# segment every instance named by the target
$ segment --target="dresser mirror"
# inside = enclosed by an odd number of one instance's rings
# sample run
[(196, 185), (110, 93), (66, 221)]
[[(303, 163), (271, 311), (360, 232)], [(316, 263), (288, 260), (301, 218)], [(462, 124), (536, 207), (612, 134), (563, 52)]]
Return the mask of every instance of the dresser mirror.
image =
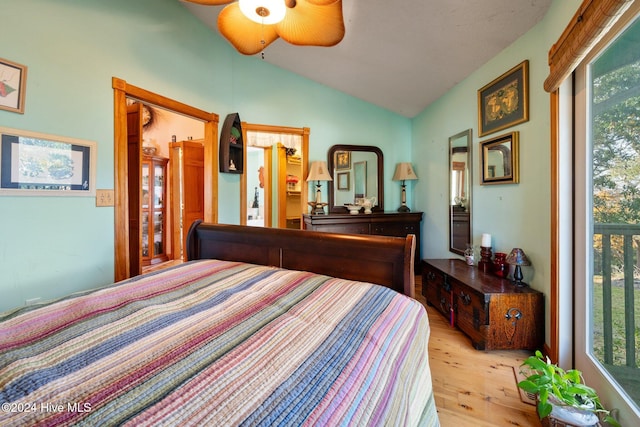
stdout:
[(449, 232), (450, 251), (463, 256), (466, 246), (472, 242), (472, 193), (471, 189), (472, 177), (471, 149), (472, 145), (472, 130), (468, 129), (449, 138), (449, 207)]
[(328, 152), (328, 167), (333, 180), (328, 182), (328, 207), (329, 213), (349, 213), (345, 205), (351, 205), (363, 199), (375, 200), (372, 211), (384, 211), (383, 162), (383, 153), (378, 147), (353, 145), (333, 145)]

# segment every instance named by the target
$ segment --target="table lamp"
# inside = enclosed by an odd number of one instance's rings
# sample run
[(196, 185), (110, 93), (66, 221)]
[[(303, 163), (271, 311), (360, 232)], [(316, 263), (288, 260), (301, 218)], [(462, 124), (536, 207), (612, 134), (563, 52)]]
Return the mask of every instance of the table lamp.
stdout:
[(312, 214), (325, 214), (324, 207), (328, 204), (321, 202), (321, 181), (332, 181), (332, 178), (328, 171), (327, 165), (325, 161), (313, 161), (310, 166), (310, 170), (306, 181), (316, 181), (316, 192), (315, 201), (311, 201), (307, 203), (312, 207)]
[(506, 263), (516, 266), (513, 275), (513, 284), (517, 287), (523, 287), (528, 285), (522, 281), (523, 277), (521, 266), (531, 266), (531, 263), (528, 258), (524, 252), (521, 248), (513, 248), (512, 250), (506, 258)]
[(395, 172), (392, 180), (397, 181), (402, 181), (402, 191), (401, 206), (396, 210), (399, 212), (410, 212), (409, 208), (406, 204), (406, 187), (405, 180), (417, 180), (418, 178), (413, 169), (411, 163), (407, 162), (399, 163), (396, 166)]

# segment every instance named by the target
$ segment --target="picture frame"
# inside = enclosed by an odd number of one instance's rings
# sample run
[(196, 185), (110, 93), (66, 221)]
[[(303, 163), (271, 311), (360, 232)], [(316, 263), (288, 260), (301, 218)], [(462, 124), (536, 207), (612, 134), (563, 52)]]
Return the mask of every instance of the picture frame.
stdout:
[(337, 189), (341, 191), (346, 191), (350, 190), (350, 173), (348, 172), (341, 172), (337, 173)]
[(22, 130), (0, 127), (0, 195), (59, 196), (95, 196), (96, 166), (97, 147), (95, 142)]
[(478, 90), (478, 128), (480, 137), (502, 130), (529, 120), (529, 61), (525, 60), (485, 86)]
[(351, 151), (336, 151), (335, 156), (335, 166), (336, 170), (346, 170), (351, 169)]
[(519, 132), (516, 131), (480, 142), (481, 180), (481, 185), (502, 184), (515, 184), (519, 183)]
[(0, 58), (0, 109), (14, 112), (24, 114), (24, 110), (26, 89), (27, 67), (23, 65), (10, 61), (6, 59)]

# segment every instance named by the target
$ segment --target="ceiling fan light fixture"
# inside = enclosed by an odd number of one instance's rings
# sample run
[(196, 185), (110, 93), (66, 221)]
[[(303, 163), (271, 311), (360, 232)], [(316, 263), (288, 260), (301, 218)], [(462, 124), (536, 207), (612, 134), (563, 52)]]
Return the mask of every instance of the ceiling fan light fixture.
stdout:
[(239, 0), (239, 5), (240, 9), (245, 16), (256, 23), (269, 25), (270, 24), (276, 24), (284, 19), (286, 12), (285, 0)]

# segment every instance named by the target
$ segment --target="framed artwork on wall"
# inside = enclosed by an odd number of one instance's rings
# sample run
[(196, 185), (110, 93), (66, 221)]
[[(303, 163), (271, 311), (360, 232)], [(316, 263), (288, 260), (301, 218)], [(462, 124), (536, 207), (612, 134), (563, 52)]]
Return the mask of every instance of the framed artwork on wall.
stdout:
[(341, 172), (337, 173), (337, 189), (342, 191), (349, 190), (350, 190), (350, 176), (349, 172)]
[(337, 151), (335, 154), (335, 166), (336, 170), (347, 170), (351, 168), (351, 151)]
[(480, 137), (496, 132), (529, 120), (529, 94), (528, 75), (529, 61), (525, 60), (485, 86), (478, 91), (478, 125)]
[(24, 106), (26, 86), (27, 67), (5, 59), (0, 58), (0, 109), (14, 112), (24, 114)]
[(514, 184), (519, 183), (519, 132), (516, 131), (480, 142), (481, 172), (481, 185), (494, 184)]
[(95, 196), (96, 155), (97, 151), (95, 142), (20, 130), (0, 127), (0, 195), (20, 195)]

